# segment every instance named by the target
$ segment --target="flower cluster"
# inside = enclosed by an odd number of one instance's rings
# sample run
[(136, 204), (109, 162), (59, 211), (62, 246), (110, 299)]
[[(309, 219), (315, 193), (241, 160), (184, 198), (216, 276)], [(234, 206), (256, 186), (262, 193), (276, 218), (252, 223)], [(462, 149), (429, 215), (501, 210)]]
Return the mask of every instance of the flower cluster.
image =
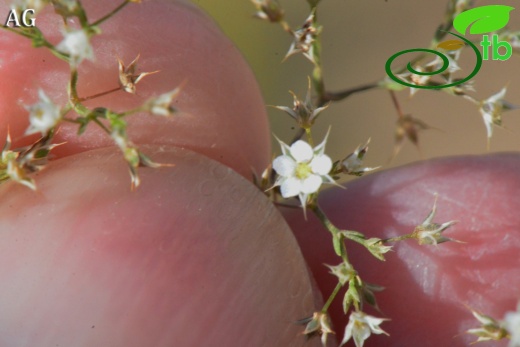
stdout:
[(47, 162), (47, 157), (51, 149), (57, 146), (51, 144), (60, 122), (70, 122), (78, 125), (78, 135), (81, 135), (90, 124), (97, 125), (112, 138), (114, 142), (121, 150), (125, 159), (129, 165), (133, 188), (138, 186), (140, 181), (136, 169), (141, 166), (158, 167), (166, 165), (155, 163), (140, 151), (129, 139), (126, 132), (127, 124), (122, 118), (138, 112), (146, 112), (163, 117), (172, 115), (178, 111), (172, 104), (179, 93), (179, 88), (150, 99), (137, 108), (124, 112), (115, 112), (103, 107), (89, 108), (83, 104), (84, 101), (121, 90), (132, 94), (136, 93), (136, 85), (145, 77), (159, 71), (136, 73), (139, 55), (127, 66), (118, 58), (119, 81), (120, 87), (83, 98), (78, 95), (78, 66), (85, 60), (94, 60), (94, 50), (90, 41), (93, 36), (102, 33), (97, 26), (111, 17), (131, 2), (140, 2), (136, 0), (127, 1), (92, 24), (87, 21), (88, 17), (80, 1), (76, 0), (15, 0), (10, 7), (20, 11), (33, 8), (36, 13), (48, 5), (52, 5), (56, 14), (62, 17), (63, 40), (54, 46), (39, 29), (7, 28), (11, 32), (32, 40), (35, 47), (46, 47), (57, 57), (69, 63), (70, 71), (70, 81), (68, 87), (68, 102), (62, 106), (56, 105), (42, 89), (38, 90), (38, 102), (25, 107), (29, 114), (29, 125), (25, 135), (40, 134), (41, 138), (28, 148), (11, 149), (10, 135), (1, 153), (0, 166), (0, 182), (12, 180), (34, 189), (36, 184), (29, 174), (42, 168)]

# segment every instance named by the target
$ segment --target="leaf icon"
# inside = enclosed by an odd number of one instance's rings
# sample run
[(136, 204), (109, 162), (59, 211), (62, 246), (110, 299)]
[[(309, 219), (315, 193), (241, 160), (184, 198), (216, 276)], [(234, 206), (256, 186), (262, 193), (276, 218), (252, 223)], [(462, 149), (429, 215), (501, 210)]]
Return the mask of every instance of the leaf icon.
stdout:
[(496, 31), (506, 26), (509, 20), (509, 12), (515, 8), (503, 5), (488, 5), (474, 8), (461, 13), (454, 19), (453, 26), (461, 34), (465, 35), (467, 27), (471, 27), (469, 34), (484, 34)]

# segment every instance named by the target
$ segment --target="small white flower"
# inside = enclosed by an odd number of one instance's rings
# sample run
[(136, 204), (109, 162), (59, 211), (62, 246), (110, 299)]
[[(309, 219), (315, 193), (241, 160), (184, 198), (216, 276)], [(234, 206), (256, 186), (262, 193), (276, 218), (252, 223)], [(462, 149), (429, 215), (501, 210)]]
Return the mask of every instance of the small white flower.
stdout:
[(502, 112), (505, 110), (509, 110), (518, 108), (504, 100), (507, 89), (505, 86), (501, 91), (484, 100), (481, 101), (479, 110), (483, 118), (486, 127), (488, 139), (490, 139), (492, 135), (493, 129), (493, 125), (502, 126)]
[(359, 311), (351, 312), (348, 323), (346, 327), (344, 336), (342, 341), (340, 345), (341, 346), (348, 342), (353, 337), (356, 347), (363, 347), (365, 340), (372, 334), (384, 334), (389, 335), (378, 326), (387, 319), (378, 318), (371, 316)]
[(177, 110), (171, 105), (173, 100), (179, 93), (179, 87), (169, 92), (162, 94), (156, 98), (150, 99), (147, 104), (147, 107), (150, 112), (155, 115), (168, 117), (167, 116), (174, 114)]
[(275, 186), (280, 186), (281, 193), (284, 198), (299, 196), (302, 206), (305, 208), (307, 201), (309, 195), (317, 192), (322, 184), (326, 182), (330, 183), (334, 183), (333, 179), (329, 174), (332, 168), (332, 162), (330, 158), (324, 154), (325, 146), (328, 134), (322, 143), (313, 149), (309, 144), (304, 141), (300, 140), (289, 146), (278, 139), (283, 155), (276, 158), (273, 162), (273, 169), (277, 172), (279, 176), (275, 183)]
[(61, 119), (60, 108), (51, 101), (43, 91), (41, 88), (38, 92), (39, 100), (36, 104), (26, 107), (30, 114), (29, 116), (30, 126), (26, 131), (26, 135), (40, 132), (44, 135), (47, 134), (49, 130), (56, 126)]
[(89, 37), (85, 30), (76, 30), (65, 33), (64, 38), (55, 48), (59, 51), (70, 55), (72, 65), (76, 66), (80, 63), (85, 59), (94, 60), (94, 55), (92, 47), (89, 41)]
[(284, 12), (277, 0), (251, 0), (256, 7), (257, 11), (254, 15), (256, 17), (265, 20), (267, 20), (274, 23), (282, 21), (284, 16)]
[(509, 347), (520, 347), (520, 302), (518, 305), (517, 311), (513, 312), (508, 312), (505, 316), (504, 320), (504, 324), (510, 336), (510, 340)]

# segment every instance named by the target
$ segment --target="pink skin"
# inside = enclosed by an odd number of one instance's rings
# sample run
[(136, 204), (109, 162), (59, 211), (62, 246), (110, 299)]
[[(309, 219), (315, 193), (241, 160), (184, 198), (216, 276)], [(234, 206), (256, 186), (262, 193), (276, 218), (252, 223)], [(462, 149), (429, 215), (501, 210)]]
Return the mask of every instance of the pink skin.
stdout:
[[(151, 96), (168, 91), (186, 81), (176, 105), (183, 113), (171, 119), (142, 115), (128, 117), (131, 138), (156, 160), (175, 164), (175, 168), (141, 169), (142, 187), (132, 194), (127, 169), (118, 151), (112, 147), (107, 135), (95, 129), (76, 139), (74, 126), (63, 126), (58, 138), (68, 143), (55, 151), (58, 158), (37, 176), (38, 194), (11, 183), (0, 185), (0, 265), (1, 346), (225, 346), (320, 346), (317, 338), (306, 343), (294, 321), (311, 314), (317, 300), (299, 248), (278, 212), (246, 179), (266, 166), (270, 157), (268, 128), (263, 103), (253, 76), (238, 53), (209, 19), (187, 4), (174, 1), (145, 2), (130, 6), (101, 27), (105, 35), (94, 39), (97, 61), (82, 65), (79, 89), (82, 97), (117, 86), (116, 55), (128, 63), (141, 52), (140, 71), (162, 70), (139, 83), (137, 97), (119, 92), (86, 103), (92, 107), (103, 105), (122, 110), (134, 107)], [(353, 248), (350, 254), (363, 279), (389, 287), (377, 297), (383, 312), (394, 320), (383, 325), (393, 337), (369, 340), (365, 346), (438, 346), (462, 344), (463, 338), (451, 338), (474, 323), (460, 302), (499, 316), (514, 307), (518, 294), (518, 237), (514, 195), (518, 157), (490, 157), (439, 162), (424, 173), (415, 166), (359, 180), (346, 191), (335, 190), (324, 194), (322, 203), (337, 225), (374, 233), (378, 230), (409, 230), (423, 218), (433, 203), (432, 191), (440, 193), (438, 221), (458, 219), (462, 222), (447, 234), (469, 243), (417, 248), (410, 242), (397, 246), (381, 269), (364, 251)], [(4, 32), (0, 36), (3, 81), (0, 92), (0, 136), (4, 138), (8, 124), (18, 145), (31, 140), (22, 136), (27, 126), (27, 114), (21, 105), (35, 102), (37, 88), (43, 88), (54, 101), (64, 103), (68, 67), (42, 49), (34, 51), (28, 42)], [(325, 232), (312, 219), (304, 224), (301, 211), (289, 211), (288, 216), (310, 267), (327, 295), (334, 284), (322, 263), (336, 264)], [(509, 231), (510, 237), (495, 258), (484, 238)], [(38, 16), (37, 22), (59, 42), (61, 36), (49, 13)], [(99, 0), (86, 3), (91, 19), (100, 17)], [(333, 312), (340, 339), (345, 322), (337, 308)], [(475, 274), (476, 269), (489, 268), (489, 263), (503, 270)], [(433, 275), (422, 281), (414, 265)], [(489, 231), (471, 244), (478, 228)], [(445, 177), (457, 169), (465, 170), (456, 177)], [(467, 261), (470, 252), (483, 257)], [(1, 2), (0, 13), (5, 13), (7, 1)], [(457, 208), (448, 213), (450, 200)], [(493, 276), (500, 277), (493, 288)], [(465, 185), (464, 196), (457, 193)], [(471, 295), (464, 294), (471, 285)]]
[[(514, 310), (520, 297), (520, 217), (516, 211), (520, 208), (518, 171), (520, 167), (520, 157), (517, 153), (501, 155), (439, 159), (383, 172), (355, 181), (344, 190), (333, 189), (321, 194), (320, 203), (333, 222), (340, 228), (364, 232), (370, 237), (388, 238), (411, 232), (417, 224), (421, 224), (433, 205), (435, 192), (439, 194), (434, 222), (441, 223), (457, 219), (459, 223), (446, 231), (444, 235), (466, 243), (444, 243), (437, 246), (420, 246), (412, 239), (395, 245), (394, 252), (387, 253), (384, 264), (368, 255), (364, 247), (348, 243), (349, 255), (361, 278), (368, 282), (385, 286), (385, 291), (376, 294), (381, 312), (369, 311), (374, 316), (392, 318), (382, 326), (391, 336), (371, 337), (365, 346), (419, 346), (424, 347), (443, 346), (462, 347), (477, 339), (463, 332), (469, 328), (477, 327), (477, 322), (464, 305), (480, 310), (497, 318), (502, 318), (507, 310)], [(305, 223), (299, 210), (284, 213), (299, 241), (306, 259), (324, 295), (332, 291), (336, 283), (323, 264), (337, 265), (340, 261), (331, 251), (331, 240), (314, 216)], [(341, 297), (331, 311), (339, 334), (343, 334), (347, 319), (342, 312)], [(494, 343), (493, 346), (504, 346), (508, 343)]]
[[(38, 193), (11, 182), (0, 185), (0, 277), (3, 284), (0, 288), (0, 345), (8, 347), (31, 346), (110, 346), (122, 347), (163, 346), (320, 346), (318, 339), (306, 344), (296, 320), (311, 315), (318, 299), (312, 290), (311, 279), (295, 239), (281, 216), (257, 188), (237, 173), (250, 179), (253, 170), (258, 172), (266, 166), (270, 157), (268, 126), (262, 100), (252, 74), (238, 52), (209, 19), (184, 2), (156, 1), (130, 6), (101, 28), (106, 35), (93, 41), (98, 49), (96, 65), (87, 62), (81, 70), (80, 95), (88, 95), (117, 86), (117, 55), (128, 63), (141, 52), (142, 71), (163, 70), (139, 83), (137, 97), (120, 92), (88, 102), (91, 107), (102, 104), (118, 109), (127, 109), (158, 93), (166, 92), (187, 81), (175, 105), (183, 111), (179, 116), (169, 119), (147, 115), (129, 117), (131, 138), (158, 162), (174, 163), (175, 167), (140, 170), (143, 186), (131, 193), (128, 170), (119, 152), (105, 134), (96, 129), (78, 139), (73, 136), (75, 128), (68, 125), (62, 128), (57, 141), (68, 140), (56, 153), (61, 157), (36, 176)], [(27, 113), (21, 105), (34, 102), (39, 86), (55, 101), (63, 102), (68, 66), (42, 50), (31, 49), (29, 43), (13, 34), (2, 32), (2, 74), (4, 82), (0, 90), (1, 137), (5, 136), (8, 124), (17, 143), (29, 143), (22, 135), (27, 126)], [(37, 16), (37, 23), (51, 33), (57, 30), (47, 24), (52, 13)], [(86, 4), (92, 18), (99, 17), (98, 0)], [(0, 13), (7, 13), (4, 0)]]
[[(314, 311), (313, 294), (308, 273), (295, 239), (274, 206), (252, 185), (229, 168), (190, 151), (170, 148), (147, 147), (157, 159), (177, 163), (175, 168), (142, 170), (143, 186), (136, 192), (130, 192), (126, 170), (117, 151), (110, 148), (89, 151), (56, 161), (37, 177), (39, 190), (37, 194), (20, 185), (6, 184), (0, 187), (1, 192), (0, 277), (4, 283), (0, 289), (0, 346), (7, 346), (198, 346), (304, 346), (301, 327), (292, 323)], [(317, 339), (309, 345), (320, 346)]]
[[(216, 27), (213, 21), (187, 2), (161, 0), (129, 5), (114, 17), (100, 26), (104, 34), (93, 39), (96, 56), (95, 62), (85, 61), (80, 67), (78, 90), (80, 97), (86, 97), (118, 87), (117, 56), (127, 65), (140, 53), (138, 72), (161, 71), (145, 78), (137, 85), (137, 96), (120, 91), (86, 102), (89, 107), (105, 106), (122, 111), (134, 108), (149, 98), (172, 90), (183, 83), (183, 88), (175, 104), (183, 113), (175, 118), (151, 117), (145, 113), (130, 117), (129, 137), (136, 143), (171, 145), (192, 149), (231, 167), (250, 180), (254, 171), (258, 173), (264, 170), (270, 158), (270, 135), (263, 101), (253, 75), (241, 56), (231, 43)], [(34, 50), (30, 42), (4, 31), (0, 36), (2, 67), (2, 80), (11, 82), (4, 85), (0, 99), (0, 120), (11, 127), (11, 132), (18, 140), (28, 126), (27, 113), (22, 106), (34, 103), (37, 98), (36, 90), (41, 87), (54, 102), (66, 103), (66, 87), (69, 80), (69, 66), (44, 49)], [(94, 148), (113, 145), (110, 138), (95, 126), (81, 137), (76, 137), (77, 125), (64, 124), (56, 141), (67, 141), (67, 145), (56, 149), (55, 155), (62, 156)], [(61, 41), (60, 18), (50, 9), (36, 16), (36, 23), (50, 38), (55, 45)], [(85, 1), (84, 6), (91, 21), (95, 21), (116, 6), (117, 2), (108, 6), (103, 1)], [(0, 6), (0, 13), (8, 13), (8, 1), (3, 0)], [(7, 127), (1, 127), (0, 138), (5, 138)], [(22, 73), (32, 78), (20, 78)]]

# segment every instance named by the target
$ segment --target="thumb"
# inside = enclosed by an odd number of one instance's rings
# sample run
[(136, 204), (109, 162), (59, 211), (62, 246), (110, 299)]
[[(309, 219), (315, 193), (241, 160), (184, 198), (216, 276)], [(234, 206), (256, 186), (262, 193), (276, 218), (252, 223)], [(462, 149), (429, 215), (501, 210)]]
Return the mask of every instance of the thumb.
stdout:
[[(419, 245), (413, 239), (394, 244), (393, 251), (385, 255), (387, 260), (383, 263), (371, 256), (361, 245), (347, 243), (349, 257), (363, 281), (384, 286), (385, 290), (376, 295), (381, 312), (369, 311), (373, 315), (392, 319), (381, 326), (390, 336), (379, 335), (368, 338), (366, 346), (466, 346), (477, 339), (464, 331), (480, 326), (466, 306), (485, 313), (497, 319), (503, 318), (506, 311), (514, 310), (520, 297), (520, 217), (516, 211), (520, 208), (518, 170), (520, 166), (520, 156), (515, 154), (447, 158), (423, 162), (371, 175), (348, 184), (347, 189), (332, 189), (320, 195), (320, 204), (330, 218), (339, 228), (359, 231), (370, 237), (388, 238), (409, 233), (422, 223), (432, 208), (437, 193), (437, 212), (432, 222), (441, 223), (458, 220), (458, 224), (446, 230), (443, 236), (463, 241), (464, 243), (447, 242), (437, 245)], [(305, 257), (324, 295), (329, 295), (337, 283), (324, 264), (335, 265), (341, 261), (332, 253), (331, 238), (314, 217), (306, 223), (297, 211), (285, 211), (287, 219), (297, 237)], [(343, 313), (340, 295), (332, 310), (332, 317), (340, 339), (349, 318)], [(506, 346), (507, 342), (503, 341), (493, 345)]]

